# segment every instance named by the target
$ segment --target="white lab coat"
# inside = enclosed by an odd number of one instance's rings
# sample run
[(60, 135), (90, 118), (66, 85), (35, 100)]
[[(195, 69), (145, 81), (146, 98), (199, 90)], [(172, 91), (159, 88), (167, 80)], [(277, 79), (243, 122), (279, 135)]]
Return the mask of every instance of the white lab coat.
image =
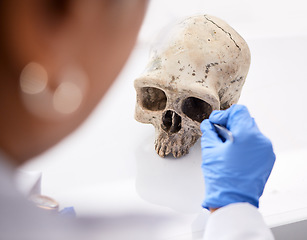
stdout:
[[(17, 189), (15, 185), (14, 174), (14, 170), (4, 159), (3, 155), (0, 154), (0, 240), (38, 240), (45, 239), (43, 240), (66, 239), (73, 239), (70, 231), (62, 230), (72, 228), (66, 219), (61, 219), (59, 221), (45, 211), (37, 208), (22, 195)], [(57, 230), (58, 226), (62, 227)]]
[[(155, 235), (155, 231), (162, 226), (165, 227), (171, 220), (161, 216), (150, 216), (131, 213), (116, 217), (112, 216), (106, 216), (99, 218), (66, 219), (57, 215), (51, 215), (43, 210), (39, 209), (29, 202), (25, 198), (16, 188), (14, 182), (14, 170), (4, 161), (4, 157), (0, 155), (0, 240), (65, 240), (69, 239), (76, 240), (81, 240), (85, 239), (92, 240), (110, 239), (115, 240), (145, 240), (155, 240), (160, 238)], [(234, 204), (218, 210), (210, 216), (205, 232), (205, 240), (228, 240), (237, 239), (252, 240), (256, 239), (269, 240), (273, 239), (271, 232), (266, 226), (256, 208), (248, 204)]]
[[(132, 212), (126, 212), (119, 214), (107, 216), (83, 218), (69, 218), (55, 214), (51, 214), (41, 209), (37, 208), (34, 204), (30, 202), (16, 189), (14, 177), (15, 173), (14, 169), (9, 165), (4, 156), (0, 154), (0, 240), (80, 240), (100, 240), (104, 239), (111, 240), (156, 240), (161, 238), (157, 236), (157, 229), (164, 228), (175, 219), (170, 219), (166, 216), (155, 215)], [(122, 199), (123, 203), (126, 200)]]
[(204, 236), (204, 240), (272, 240), (274, 239), (273, 235), (271, 231), (266, 225), (262, 217), (257, 208), (247, 203), (238, 203), (234, 204), (231, 204), (225, 207), (219, 209), (210, 215), (206, 227)]

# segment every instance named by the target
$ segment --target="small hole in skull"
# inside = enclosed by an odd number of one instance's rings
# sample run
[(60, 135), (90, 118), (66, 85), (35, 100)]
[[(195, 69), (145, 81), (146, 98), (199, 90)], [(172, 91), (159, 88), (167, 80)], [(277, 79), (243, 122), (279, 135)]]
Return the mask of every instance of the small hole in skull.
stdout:
[(141, 102), (143, 107), (148, 110), (155, 111), (159, 111), (164, 110), (166, 106), (167, 98), (164, 92), (160, 89), (152, 87), (143, 87), (141, 90)]
[(167, 110), (167, 111), (163, 113), (162, 120), (162, 126), (161, 124), (162, 129), (169, 133), (174, 134), (172, 133), (177, 133), (181, 128), (181, 121), (182, 121), (180, 116), (175, 112), (171, 110)]
[(183, 101), (182, 108), (183, 113), (191, 119), (200, 123), (205, 119), (209, 118), (210, 115), (212, 111), (212, 109), (211, 105), (204, 101), (200, 99), (194, 97), (191, 97), (187, 98)]

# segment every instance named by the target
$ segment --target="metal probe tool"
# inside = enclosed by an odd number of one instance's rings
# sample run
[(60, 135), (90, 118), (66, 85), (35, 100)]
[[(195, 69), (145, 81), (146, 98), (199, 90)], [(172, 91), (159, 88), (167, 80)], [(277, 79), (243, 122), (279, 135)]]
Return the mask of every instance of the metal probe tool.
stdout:
[(217, 124), (213, 124), (215, 127), (218, 134), (221, 138), (223, 141), (224, 143), (227, 140), (231, 142), (235, 141), (234, 140), (234, 138), (232, 132), (230, 131), (225, 127), (221, 125)]

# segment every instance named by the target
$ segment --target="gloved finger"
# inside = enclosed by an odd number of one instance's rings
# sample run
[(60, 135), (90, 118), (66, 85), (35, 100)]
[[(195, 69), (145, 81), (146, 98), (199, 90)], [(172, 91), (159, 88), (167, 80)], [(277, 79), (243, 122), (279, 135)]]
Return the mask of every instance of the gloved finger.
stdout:
[(230, 114), (226, 111), (229, 111), (229, 109), (225, 110), (215, 110), (210, 114), (209, 119), (210, 122), (213, 123), (225, 126), (226, 127), (229, 115)]
[(238, 105), (234, 104), (229, 108), (225, 110), (215, 110), (210, 114), (209, 118), (210, 122), (217, 124), (222, 125), (226, 127), (228, 122), (228, 120), (233, 113), (237, 111), (243, 107), (242, 105)]
[(245, 106), (241, 105), (235, 105), (237, 104), (233, 105), (229, 108), (230, 109), (219, 111), (213, 111), (209, 118), (210, 122), (222, 125), (226, 127), (231, 131), (236, 129), (237, 127), (242, 128), (243, 125), (250, 126), (251, 126), (253, 122), (248, 110)]
[(254, 119), (251, 116), (246, 106), (240, 105), (234, 105), (230, 110), (227, 124), (226, 126), (230, 131), (235, 132), (240, 132), (250, 131), (252, 127), (256, 126)]
[(202, 133), (201, 143), (202, 147), (206, 147), (215, 145), (219, 143), (222, 143), (222, 141), (218, 135), (214, 126), (208, 119), (206, 119), (201, 123), (200, 127), (203, 134)]

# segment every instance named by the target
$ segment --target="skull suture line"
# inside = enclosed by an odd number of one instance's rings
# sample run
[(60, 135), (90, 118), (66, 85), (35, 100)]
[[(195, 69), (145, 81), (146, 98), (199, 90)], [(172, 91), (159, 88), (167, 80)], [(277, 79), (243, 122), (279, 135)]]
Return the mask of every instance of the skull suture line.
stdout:
[(162, 157), (171, 153), (175, 158), (187, 154), (189, 149), (201, 135), (199, 127), (200, 123), (209, 116), (213, 110), (226, 109), (239, 100), (241, 90), (247, 75), (250, 63), (250, 51), (244, 39), (224, 21), (212, 16), (203, 15), (187, 18), (173, 28), (165, 39), (162, 47), (152, 52), (150, 61), (143, 75), (134, 81), (137, 94), (137, 100), (135, 116), (136, 120), (143, 123), (150, 123), (154, 125), (156, 134), (155, 143), (156, 152)]

